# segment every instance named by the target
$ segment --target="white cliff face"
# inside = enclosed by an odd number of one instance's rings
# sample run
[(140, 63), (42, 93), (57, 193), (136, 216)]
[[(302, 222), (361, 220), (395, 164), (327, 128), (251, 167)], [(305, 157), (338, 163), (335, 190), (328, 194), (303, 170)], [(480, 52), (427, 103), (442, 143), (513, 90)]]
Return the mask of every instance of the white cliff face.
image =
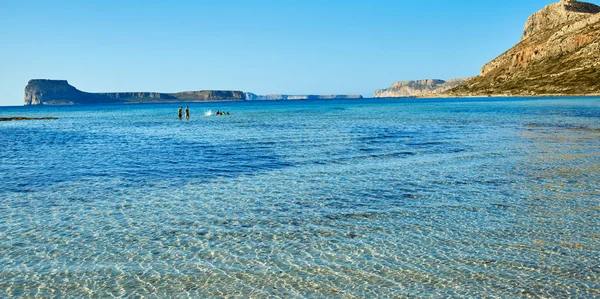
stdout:
[(43, 96), (43, 94), (39, 92), (25, 90), (24, 103), (24, 105), (41, 105), (41, 99)]
[(389, 89), (376, 90), (374, 97), (377, 98), (390, 98), (413, 97), (420, 97), (438, 94), (446, 91), (460, 85), (471, 78), (463, 78), (461, 79), (453, 79), (446, 81), (438, 79), (430, 79), (411, 81), (403, 81), (395, 82)]

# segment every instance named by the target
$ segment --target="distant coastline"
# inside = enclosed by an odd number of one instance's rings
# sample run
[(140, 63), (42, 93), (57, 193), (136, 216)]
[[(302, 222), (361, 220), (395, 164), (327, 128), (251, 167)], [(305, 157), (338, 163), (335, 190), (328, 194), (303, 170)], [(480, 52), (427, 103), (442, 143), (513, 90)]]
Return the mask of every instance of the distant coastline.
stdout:
[(24, 92), (24, 106), (37, 105), (74, 105), (97, 104), (131, 104), (154, 103), (202, 102), (223, 102), (240, 101), (263, 100), (309, 100), (318, 99), (322, 100), (343, 99), (362, 99), (362, 95), (270, 95), (262, 96), (251, 93), (234, 90), (210, 90), (188, 91), (173, 93), (149, 92), (110, 92), (92, 93), (81, 91), (71, 85), (65, 80), (33, 79), (28, 82)]

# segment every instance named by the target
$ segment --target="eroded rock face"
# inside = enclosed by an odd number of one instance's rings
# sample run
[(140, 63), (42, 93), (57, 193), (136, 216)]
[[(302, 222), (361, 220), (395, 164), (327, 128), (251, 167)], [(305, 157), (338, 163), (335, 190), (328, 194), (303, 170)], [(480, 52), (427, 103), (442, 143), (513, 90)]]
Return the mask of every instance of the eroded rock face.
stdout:
[(411, 81), (403, 81), (395, 82), (389, 89), (376, 90), (374, 97), (377, 98), (390, 98), (413, 97), (418, 97), (441, 93), (460, 85), (468, 80), (470, 78), (464, 78), (462, 79), (453, 79), (446, 81), (438, 79), (430, 79)]
[(479, 76), (456, 88), (449, 91), (446, 95), (455, 96), (507, 95), (595, 95), (600, 93), (600, 7), (593, 4), (574, 1), (563, 1), (550, 5), (533, 15), (527, 22), (523, 38), (518, 44), (490, 62), (483, 66)]
[(595, 14), (600, 12), (600, 7), (594, 4), (570, 0), (561, 0), (560, 2), (551, 4), (539, 11), (535, 13), (527, 20), (521, 41), (535, 34), (551, 30), (570, 22), (577, 21), (590, 16), (590, 14)]
[[(496, 69), (503, 68), (510, 70), (524, 68), (531, 62), (535, 60), (540, 60), (546, 57), (560, 55), (572, 52), (588, 44), (598, 37), (598, 31), (594, 32), (594, 26), (600, 19), (600, 7), (593, 4), (570, 1), (562, 1), (550, 5), (533, 15), (527, 22), (525, 32), (520, 43), (511, 49), (485, 65), (481, 70), (480, 76), (485, 76)], [(574, 5), (582, 7), (581, 11), (590, 11), (595, 12), (573, 12), (568, 9)]]

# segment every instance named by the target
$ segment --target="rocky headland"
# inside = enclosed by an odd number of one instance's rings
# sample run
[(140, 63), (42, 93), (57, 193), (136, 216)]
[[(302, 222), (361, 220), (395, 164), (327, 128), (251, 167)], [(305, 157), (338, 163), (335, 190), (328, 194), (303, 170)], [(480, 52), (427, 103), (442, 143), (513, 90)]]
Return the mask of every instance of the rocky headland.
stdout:
[(57, 80), (35, 79), (29, 81), (25, 88), (24, 105), (66, 105), (89, 104), (110, 104), (143, 103), (178, 102), (228, 101), (241, 101), (245, 100), (245, 94), (241, 91), (209, 90), (172, 93), (144, 92), (125, 92), (103, 93), (90, 93), (81, 91), (72, 86), (65, 80)]
[(462, 79), (453, 79), (446, 81), (438, 79), (430, 79), (411, 81), (401, 81), (393, 83), (388, 89), (376, 90), (374, 97), (377, 98), (392, 98), (415, 97), (424, 97), (442, 93), (458, 86), (470, 79), (471, 78), (464, 78)]
[(119, 101), (109, 98), (103, 95), (83, 92), (70, 85), (66, 80), (48, 80), (36, 79), (34, 80), (30, 80), (25, 88), (24, 105), (65, 105), (83, 103), (87, 104), (110, 103), (115, 103)]
[(600, 95), (600, 7), (593, 4), (576, 1), (563, 0), (552, 4), (533, 14), (527, 21), (520, 42), (515, 46), (483, 66), (478, 76), (455, 88), (437, 96), (521, 96)]

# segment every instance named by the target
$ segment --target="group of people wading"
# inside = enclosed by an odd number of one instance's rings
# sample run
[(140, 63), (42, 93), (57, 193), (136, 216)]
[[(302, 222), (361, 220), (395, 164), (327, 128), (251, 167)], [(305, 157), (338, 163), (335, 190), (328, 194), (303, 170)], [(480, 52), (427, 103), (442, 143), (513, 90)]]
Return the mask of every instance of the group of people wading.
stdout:
[[(230, 115), (230, 113), (229, 112), (221, 111), (217, 110), (215, 114), (215, 115), (219, 116)], [(183, 109), (181, 106), (178, 110), (178, 117), (180, 120), (183, 119)], [(185, 117), (186, 119), (190, 119), (189, 107), (187, 106), (186, 105), (185, 112)]]

